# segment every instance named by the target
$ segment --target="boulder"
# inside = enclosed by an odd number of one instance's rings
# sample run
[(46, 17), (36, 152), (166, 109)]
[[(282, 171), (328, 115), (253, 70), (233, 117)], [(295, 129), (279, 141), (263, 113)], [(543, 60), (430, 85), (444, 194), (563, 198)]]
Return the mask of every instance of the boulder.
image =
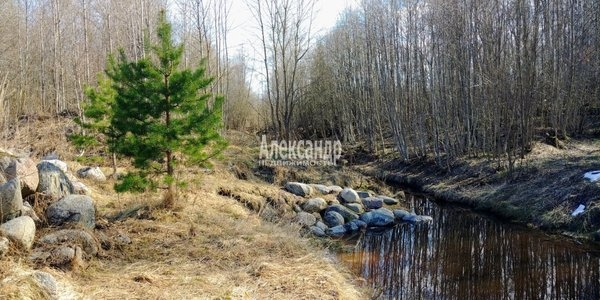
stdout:
[(365, 213), (360, 216), (360, 220), (364, 222), (370, 227), (383, 227), (393, 225), (395, 220), (393, 212), (385, 208), (382, 208), (374, 210)]
[(39, 183), (37, 191), (51, 197), (53, 199), (59, 199), (65, 196), (73, 193), (73, 187), (71, 182), (63, 171), (58, 167), (54, 164), (49, 161), (41, 161), (37, 166), (39, 174)]
[(330, 227), (333, 227), (344, 224), (344, 217), (340, 214), (338, 212), (332, 211), (327, 211), (324, 215), (324, 220), (326, 225)]
[(54, 232), (48, 234), (39, 239), (36, 244), (40, 245), (40, 246), (52, 248), (53, 246), (66, 245), (70, 246), (74, 249), (75, 246), (79, 246), (87, 255), (94, 256), (98, 255), (98, 244), (92, 235), (87, 232), (83, 230), (71, 229), (65, 229)]
[(27, 250), (31, 249), (34, 240), (36, 229), (35, 222), (30, 217), (26, 216), (20, 216), (22, 217), (15, 218), (7, 222), (0, 225), (0, 231), (3, 236), (7, 237), (22, 248)]
[(329, 191), (333, 194), (340, 193), (343, 189), (342, 187), (335, 185), (331, 185), (333, 186), (328, 186)]
[(323, 237), (327, 236), (327, 235), (323, 229), (319, 227), (315, 226), (311, 226), (310, 229), (312, 234), (318, 237)]
[(329, 228), (326, 224), (321, 221), (317, 221), (317, 224), (316, 222), (315, 226), (320, 228), (324, 231)]
[(399, 202), (399, 200), (394, 198), (382, 195), (380, 195), (375, 197), (382, 199), (385, 204), (388, 205), (397, 205)]
[(358, 196), (362, 199), (363, 198), (367, 198), (372, 196), (372, 194), (370, 192), (366, 191), (357, 191)]
[(95, 210), (93, 201), (90, 197), (83, 195), (69, 195), (50, 205), (46, 210), (46, 216), (49, 224), (59, 226), (65, 223), (71, 223), (69, 222), (79, 223), (88, 228), (93, 229), (95, 225)]
[(310, 185), (313, 189), (321, 194), (326, 195), (330, 193), (330, 189), (326, 186), (321, 184), (310, 184)]
[(344, 205), (357, 214), (361, 214), (364, 213), (364, 208), (362, 204), (358, 203), (348, 203)]
[(396, 219), (405, 221), (404, 220), (404, 218), (410, 215), (411, 215), (411, 213), (405, 210), (401, 209), (395, 209), (393, 212), (394, 215)]
[(305, 211), (310, 213), (319, 212), (327, 208), (328, 204), (327, 203), (324, 199), (320, 198), (313, 198), (306, 201), (302, 204), (302, 209)]
[(296, 215), (295, 220), (295, 221), (304, 227), (309, 227), (313, 225), (317, 222), (316, 217), (309, 213), (305, 212), (300, 212)]
[(356, 191), (350, 188), (345, 188), (339, 193), (339, 197), (341, 198), (343, 203), (360, 203), (360, 198)]
[(302, 196), (302, 197), (309, 196), (310, 196), (312, 192), (312, 188), (308, 185), (303, 183), (295, 182), (287, 182), (284, 187), (287, 191), (295, 195)]
[(21, 192), (20, 181), (16, 178), (11, 180), (0, 186), (0, 223), (8, 221), (21, 215), (21, 213), (23, 206), (23, 201)]
[(66, 163), (60, 160), (56, 159), (47, 159), (41, 161), (44, 162), (51, 164), (55, 166), (59, 169), (64, 173), (67, 173), (68, 169), (68, 167)]
[(3, 157), (0, 161), (0, 167), (2, 172), (7, 181), (8, 180), (19, 178), (22, 196), (25, 197), (35, 193), (39, 182), (39, 177), (36, 163), (32, 159), (25, 157), (21, 158)]
[(85, 167), (83, 168), (82, 168), (77, 171), (77, 175), (81, 178), (89, 179), (100, 182), (106, 181), (106, 177), (100, 169), (99, 167)]
[(83, 183), (79, 181), (74, 181), (76, 182), (72, 182), (73, 189), (73, 193), (79, 195), (86, 195), (90, 196), (91, 194), (91, 190)]
[(354, 220), (350, 222), (345, 224), (344, 225), (348, 233), (354, 233), (367, 228), (367, 224), (363, 221), (359, 220)]
[(344, 225), (340, 225), (327, 229), (325, 232), (328, 236), (333, 237), (340, 237), (344, 236), (347, 232), (346, 228)]
[(364, 206), (368, 209), (378, 209), (383, 207), (383, 199), (375, 197), (367, 197), (361, 199)]
[(348, 222), (359, 218), (358, 214), (357, 214), (348, 208), (342, 205), (338, 204), (333, 204), (335, 205), (330, 205), (326, 210), (326, 212), (331, 211), (337, 212), (339, 214), (344, 218), (345, 222)]
[(408, 215), (407, 215), (402, 218), (403, 221), (408, 222), (413, 224), (420, 223), (428, 223), (433, 221), (433, 218), (429, 216), (419, 215), (417, 215), (412, 213)]

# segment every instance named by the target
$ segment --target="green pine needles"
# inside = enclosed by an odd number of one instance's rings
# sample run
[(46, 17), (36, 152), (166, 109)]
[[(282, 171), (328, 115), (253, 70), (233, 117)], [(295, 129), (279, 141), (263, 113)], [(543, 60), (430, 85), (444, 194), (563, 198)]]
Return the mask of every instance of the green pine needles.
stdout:
[[(214, 97), (206, 91), (214, 78), (207, 77), (205, 67), (200, 67), (194, 70), (180, 68), (184, 46), (173, 42), (171, 25), (166, 20), (165, 12), (161, 11), (157, 31), (158, 41), (157, 45), (147, 45), (150, 54), (145, 58), (130, 62), (122, 49), (117, 58), (110, 55), (105, 77), (100, 77), (98, 89), (87, 89), (86, 94), (91, 102), (85, 109), (86, 120), (82, 126), (105, 136), (107, 145), (112, 152), (130, 158), (136, 170), (127, 174), (114, 186), (117, 192), (130, 191), (141, 192), (157, 188), (167, 189), (164, 200), (165, 207), (172, 207), (176, 197), (176, 186), (179, 182), (175, 177), (175, 168), (179, 163), (196, 164), (203, 164), (211, 157), (221, 152), (227, 144), (220, 135), (223, 96)], [(87, 139), (83, 138), (79, 142), (84, 145)]]

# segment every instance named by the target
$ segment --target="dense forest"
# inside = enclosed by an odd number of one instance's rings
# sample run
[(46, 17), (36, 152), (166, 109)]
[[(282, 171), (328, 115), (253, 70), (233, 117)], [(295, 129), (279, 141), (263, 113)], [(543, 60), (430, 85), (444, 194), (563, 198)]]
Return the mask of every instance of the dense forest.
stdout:
[[(245, 8), (252, 12), (257, 36), (262, 43), (253, 46), (261, 56), (256, 68), (243, 53), (232, 55), (228, 49), (229, 16), (233, 0), (139, 0), (135, 1), (95, 0), (11, 0), (0, 3), (0, 98), (5, 127), (21, 116), (36, 114), (81, 114), (81, 104), (85, 102), (84, 86), (93, 85), (105, 66), (107, 55), (122, 47), (131, 59), (145, 57), (144, 39), (152, 37), (159, 10), (165, 6), (176, 28), (177, 39), (185, 44), (184, 67), (197, 65), (203, 61), (215, 80), (209, 91), (225, 96), (223, 118), (227, 129), (267, 132), (278, 138), (337, 138), (348, 143), (364, 142), (369, 151), (382, 151), (391, 140), (401, 159), (433, 157), (441, 164), (448, 158), (483, 155), (510, 162), (528, 152), (536, 136), (542, 133), (561, 138), (593, 133), (600, 107), (600, 2), (592, 0), (364, 0), (343, 12), (333, 30), (317, 36), (311, 26), (315, 0), (245, 0)], [(261, 91), (255, 91), (249, 79), (251, 71), (261, 76)]]

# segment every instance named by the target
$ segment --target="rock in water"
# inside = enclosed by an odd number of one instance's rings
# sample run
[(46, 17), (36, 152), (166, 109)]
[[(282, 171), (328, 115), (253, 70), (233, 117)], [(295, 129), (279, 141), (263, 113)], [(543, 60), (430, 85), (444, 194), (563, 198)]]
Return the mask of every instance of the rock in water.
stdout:
[(347, 232), (346, 228), (344, 225), (340, 225), (328, 229), (325, 231), (328, 236), (333, 237), (340, 237), (344, 236)]
[(0, 232), (18, 245), (24, 249), (31, 249), (34, 240), (36, 229), (35, 222), (30, 217), (26, 216), (22, 216), (11, 220), (1, 225), (0, 226)]
[(310, 196), (312, 192), (312, 188), (308, 185), (303, 183), (295, 182), (287, 182), (284, 187), (287, 191), (293, 194), (304, 197), (309, 196)]
[(370, 227), (383, 227), (393, 225), (395, 218), (393, 212), (389, 210), (384, 208), (380, 208), (363, 214), (359, 218), (364, 222)]
[(339, 195), (341, 199), (342, 199), (344, 203), (360, 203), (360, 198), (356, 191), (350, 188), (346, 188), (342, 190)]
[(327, 203), (324, 199), (320, 198), (313, 198), (306, 201), (302, 204), (302, 209), (305, 211), (310, 213), (319, 212), (327, 208)]
[(73, 193), (73, 187), (70, 181), (66, 175), (60, 168), (53, 164), (48, 161), (41, 161), (37, 166), (39, 174), (39, 183), (37, 191), (51, 197), (53, 199), (59, 199), (65, 196)]
[(0, 222), (4, 222), (12, 219), (21, 215), (21, 212), (23, 208), (23, 202), (20, 185), (18, 178), (15, 178), (0, 186)]
[(344, 224), (344, 217), (340, 214), (334, 211), (327, 211), (324, 215), (324, 220), (326, 224), (330, 227), (333, 227)]
[(49, 224), (59, 226), (65, 223), (72, 222), (79, 223), (88, 228), (93, 229), (95, 225), (95, 210), (93, 202), (90, 197), (83, 195), (69, 195), (50, 205), (46, 210), (46, 216)]

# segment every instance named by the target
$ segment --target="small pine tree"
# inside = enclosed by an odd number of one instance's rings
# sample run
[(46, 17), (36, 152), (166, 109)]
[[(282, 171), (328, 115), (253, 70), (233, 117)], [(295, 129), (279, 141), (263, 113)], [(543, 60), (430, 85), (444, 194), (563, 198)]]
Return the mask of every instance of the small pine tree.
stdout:
[[(74, 134), (70, 136), (70, 140), (74, 145), (83, 150), (87, 150), (91, 148), (104, 146), (101, 142), (102, 136), (108, 136), (111, 117), (112, 105), (114, 104), (116, 93), (112, 86), (112, 81), (105, 76), (99, 74), (97, 89), (86, 85), (84, 93), (90, 101), (83, 106), (83, 118), (78, 118), (74, 121), (81, 126), (84, 132), (79, 134)], [(113, 163), (113, 172), (116, 173), (116, 159), (113, 153), (112, 165)]]
[(193, 70), (179, 68), (183, 52), (183, 45), (177, 45), (173, 42), (171, 25), (166, 20), (165, 12), (161, 11), (157, 30), (158, 44), (147, 46), (151, 53), (148, 57), (135, 61), (129, 61), (121, 49), (118, 59), (110, 57), (106, 74), (114, 91), (114, 101), (108, 105), (110, 111), (103, 114), (110, 116), (110, 124), (104, 124), (110, 150), (123, 156), (132, 158), (136, 171), (128, 173), (115, 187), (117, 192), (128, 191), (144, 191), (163, 185), (167, 188), (164, 200), (165, 207), (172, 207), (176, 197), (176, 187), (175, 168), (179, 162), (202, 163), (224, 149), (226, 143), (220, 136), (218, 131), (221, 126), (221, 112), (223, 97), (214, 97), (206, 91), (213, 79), (206, 76), (204, 66)]

